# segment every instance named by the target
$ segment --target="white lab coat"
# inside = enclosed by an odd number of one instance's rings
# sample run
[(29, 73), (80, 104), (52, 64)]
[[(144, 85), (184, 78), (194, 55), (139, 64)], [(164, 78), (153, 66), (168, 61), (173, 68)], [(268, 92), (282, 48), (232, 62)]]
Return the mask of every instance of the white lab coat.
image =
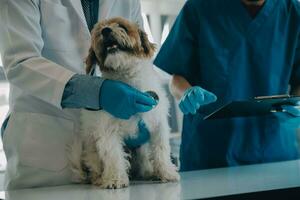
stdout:
[[(80, 0), (0, 0), (0, 50), (7, 78), (10, 84), (10, 119), (3, 138), (4, 148), (8, 160), (4, 186), (9, 189), (58, 185), (70, 183), (71, 177), (65, 150), (72, 137), (78, 130), (78, 110), (61, 110), (61, 100), (64, 88), (69, 79), (76, 73), (84, 74), (84, 60), (87, 55), (90, 44), (90, 34), (85, 19)], [(100, 0), (99, 20), (116, 16), (120, 16), (142, 24), (139, 0)]]

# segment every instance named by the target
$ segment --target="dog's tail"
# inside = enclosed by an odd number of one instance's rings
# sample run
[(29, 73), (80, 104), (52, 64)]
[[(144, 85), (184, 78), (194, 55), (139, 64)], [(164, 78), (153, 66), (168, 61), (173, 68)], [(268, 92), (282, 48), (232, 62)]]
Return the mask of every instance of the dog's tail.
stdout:
[(67, 146), (68, 157), (70, 168), (72, 172), (72, 182), (77, 183), (86, 183), (87, 179), (87, 173), (85, 169), (84, 171), (83, 158), (82, 160), (83, 154), (83, 143), (82, 139), (78, 136), (77, 136), (73, 139), (72, 143)]

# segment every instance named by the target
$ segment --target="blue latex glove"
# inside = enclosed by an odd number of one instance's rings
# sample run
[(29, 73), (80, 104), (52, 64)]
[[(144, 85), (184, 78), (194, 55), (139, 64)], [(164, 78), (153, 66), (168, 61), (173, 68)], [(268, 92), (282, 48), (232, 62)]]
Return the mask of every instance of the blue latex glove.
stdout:
[(143, 120), (140, 120), (138, 124), (139, 131), (137, 137), (133, 138), (126, 138), (124, 141), (127, 147), (131, 149), (137, 148), (149, 141), (150, 137), (150, 134)]
[(300, 108), (296, 106), (300, 106), (300, 102), (298, 102), (295, 106), (291, 105), (286, 105), (282, 106), (282, 109), (286, 112), (293, 116), (298, 117), (300, 117)]
[(154, 108), (157, 104), (156, 100), (148, 94), (141, 92), (134, 88), (124, 83), (117, 81), (109, 80), (105, 80), (102, 84), (100, 91), (100, 107), (109, 113), (118, 118), (123, 119), (129, 119), (131, 116), (141, 112), (147, 112)]
[(212, 103), (216, 101), (217, 99), (216, 95), (212, 94), (214, 93), (209, 92), (198, 86), (195, 86), (188, 89), (184, 92), (184, 94), (180, 100), (179, 105), (179, 107), (183, 113), (184, 114), (196, 114), (197, 110), (201, 107), (200, 106)]

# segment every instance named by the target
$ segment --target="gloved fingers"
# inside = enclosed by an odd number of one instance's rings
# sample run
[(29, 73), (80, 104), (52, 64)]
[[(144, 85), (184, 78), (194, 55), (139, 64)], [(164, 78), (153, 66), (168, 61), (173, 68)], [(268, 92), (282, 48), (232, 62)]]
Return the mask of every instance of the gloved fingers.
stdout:
[(288, 105), (283, 105), (282, 108), (284, 110), (290, 114), (297, 117), (300, 117), (300, 109), (294, 106)]
[(139, 133), (139, 135), (135, 138), (133, 138), (129, 137), (124, 140), (125, 143), (127, 147), (131, 148), (132, 149), (137, 148), (144, 144), (148, 141), (149, 141), (150, 137), (150, 133), (149, 135), (147, 135), (144, 133)]
[(204, 104), (204, 96), (202, 91), (198, 89), (197, 88), (194, 92), (194, 93), (196, 100), (194, 101), (197, 101), (199, 105), (199, 107)]
[(196, 114), (196, 110), (194, 106), (189, 97), (189, 96), (188, 94), (184, 100), (184, 105), (188, 112), (188, 113), (195, 114)]
[(214, 94), (210, 92), (206, 91), (202, 94), (204, 94), (204, 102), (205, 104), (209, 104), (215, 102), (217, 100), (217, 96)]
[(146, 128), (146, 125), (143, 119), (142, 119), (140, 120), (139, 120), (138, 124), (138, 128), (141, 129), (142, 128)]
[(200, 105), (199, 101), (196, 96), (194, 92), (190, 92), (192, 93), (188, 94), (188, 98), (187, 99), (190, 103), (191, 106), (192, 104), (192, 114), (195, 114), (198, 109), (199, 109)]
[(142, 145), (149, 141), (150, 139), (150, 133), (143, 120), (140, 120), (138, 124), (138, 130), (137, 137), (129, 137), (124, 140), (125, 143), (127, 147), (132, 148), (137, 148)]
[(135, 103), (135, 109), (136, 113), (145, 112), (147, 112), (153, 109), (153, 106), (146, 105), (138, 103)]
[(135, 114), (136, 113), (130, 112), (125, 112), (127, 113), (124, 112), (118, 115), (112, 115), (115, 116), (117, 118), (123, 119), (126, 120), (130, 119), (131, 116)]
[(135, 95), (135, 102), (136, 104), (140, 104), (153, 107), (157, 105), (157, 101), (152, 97), (149, 94), (140, 92), (137, 91)]
[(140, 146), (136, 138), (132, 138), (128, 137), (129, 138), (126, 138), (125, 137), (124, 142), (128, 148), (132, 149), (136, 148)]
[(184, 115), (185, 115), (189, 114), (188, 109), (186, 107), (184, 102), (182, 101), (180, 101), (179, 106), (180, 109)]
[(149, 140), (150, 138), (150, 133), (146, 125), (143, 120), (140, 120), (138, 124), (139, 132), (139, 137), (140, 137), (142, 142), (145, 142)]
[(197, 111), (200, 107), (202, 105), (208, 104), (216, 101), (217, 99), (216, 95), (197, 86), (195, 86), (186, 90), (181, 100), (180, 99), (180, 104), (179, 106), (183, 113), (186, 114), (190, 113), (192, 114), (196, 114)]

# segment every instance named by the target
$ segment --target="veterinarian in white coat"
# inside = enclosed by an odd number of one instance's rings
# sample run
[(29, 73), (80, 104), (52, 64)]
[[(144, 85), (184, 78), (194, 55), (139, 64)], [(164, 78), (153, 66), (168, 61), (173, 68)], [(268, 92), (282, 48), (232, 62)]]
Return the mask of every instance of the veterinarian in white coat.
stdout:
[[(61, 103), (65, 87), (69, 80), (77, 74), (87, 78), (85, 72), (84, 61), (90, 46), (90, 31), (85, 18), (81, 0), (0, 0), (0, 49), (7, 78), (10, 84), (10, 109), (8, 114), (9, 118), (3, 137), (4, 149), (8, 160), (5, 181), (5, 187), (9, 189), (57, 185), (70, 183), (70, 173), (65, 149), (67, 144), (71, 141), (73, 135), (78, 131), (78, 125), (79, 109), (62, 109)], [(119, 16), (142, 24), (140, 5), (139, 0), (99, 0), (98, 20)], [(102, 83), (103, 79), (93, 82), (80, 82), (78, 85)], [(126, 118), (135, 113), (132, 111), (122, 118)], [(83, 91), (97, 94), (95, 91)], [(121, 113), (111, 111), (116, 115)], [(106, 99), (108, 102), (115, 99)], [(134, 110), (139, 113), (143, 110)], [(138, 95), (138, 90), (133, 92)], [(70, 91), (76, 94), (77, 91)]]

